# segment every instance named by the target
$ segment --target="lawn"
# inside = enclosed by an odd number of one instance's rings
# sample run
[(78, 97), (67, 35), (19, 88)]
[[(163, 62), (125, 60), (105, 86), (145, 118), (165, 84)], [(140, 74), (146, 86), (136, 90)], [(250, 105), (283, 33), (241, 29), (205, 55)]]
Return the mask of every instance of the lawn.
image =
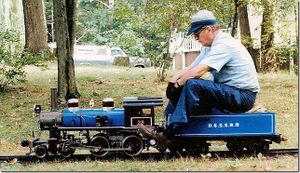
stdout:
[[(214, 158), (204, 157), (196, 158), (192, 157), (182, 158), (177, 158), (159, 161), (152, 160), (144, 161), (136, 159), (130, 160), (117, 159), (112, 161), (101, 160), (93, 161), (89, 160), (72, 162), (65, 162), (57, 161), (25, 164), (17, 162), (5, 163), (0, 161), (0, 171), (271, 171), (275, 170), (286, 171), (294, 171), (298, 170), (298, 156), (288, 156), (266, 157), (260, 155), (259, 157), (238, 158)], [(0, 93), (0, 155), (8, 155), (25, 154), (28, 150), (20, 147), (20, 141), (30, 137), (33, 130), (38, 135), (39, 127), (33, 112), (33, 104), (41, 104), (43, 109), (49, 109), (50, 105), (50, 87), (56, 87), (57, 68), (55, 64), (49, 64), (49, 68), (46, 70), (31, 66), (26, 68), (27, 74), (28, 82), (11, 89), (4, 93)], [(76, 74), (78, 89), (81, 95), (80, 102), (80, 107), (89, 107), (89, 102), (92, 97), (95, 102), (95, 107), (100, 107), (102, 98), (109, 97), (114, 98), (116, 107), (122, 106), (122, 97), (127, 96), (162, 96), (164, 101), (164, 106), (156, 109), (157, 116), (156, 120), (158, 124), (163, 118), (163, 111), (166, 105), (167, 101), (165, 94), (165, 90), (167, 82), (160, 83), (156, 81), (156, 77), (155, 70), (151, 68), (134, 68), (94, 65), (96, 66), (76, 66)], [(285, 72), (273, 73), (259, 74), (259, 79), (261, 87), (261, 91), (258, 95), (257, 101), (261, 103), (270, 111), (277, 113), (277, 132), (283, 134), (288, 137), (288, 141), (278, 144), (272, 144), (270, 148), (294, 148), (298, 147), (298, 77)], [(224, 144), (217, 142), (220, 148), (224, 148)], [(170, 69), (168, 78), (175, 72)], [(43, 132), (41, 136), (47, 136)]]

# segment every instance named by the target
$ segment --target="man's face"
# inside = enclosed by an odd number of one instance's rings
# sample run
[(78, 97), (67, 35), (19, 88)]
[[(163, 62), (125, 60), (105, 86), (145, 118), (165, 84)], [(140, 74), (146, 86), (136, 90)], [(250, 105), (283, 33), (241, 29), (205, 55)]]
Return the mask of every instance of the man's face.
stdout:
[(206, 27), (201, 28), (198, 32), (194, 34), (195, 39), (199, 41), (200, 42), (202, 46), (209, 46), (207, 47), (211, 46), (213, 39), (213, 31), (211, 27), (210, 26), (206, 26)]

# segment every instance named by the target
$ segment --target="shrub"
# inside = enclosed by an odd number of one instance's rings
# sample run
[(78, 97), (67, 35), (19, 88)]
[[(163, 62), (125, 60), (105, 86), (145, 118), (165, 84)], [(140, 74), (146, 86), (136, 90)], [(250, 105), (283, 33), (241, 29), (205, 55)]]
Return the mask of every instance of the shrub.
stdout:
[(285, 46), (280, 46), (276, 47), (276, 56), (278, 56), (281, 60), (282, 61), (281, 68), (279, 68), (283, 70), (287, 70), (289, 69), (290, 59), (291, 54), (294, 62), (294, 70), (297, 75), (298, 73), (298, 46), (296, 45), (283, 45)]
[(21, 83), (26, 81), (26, 74), (24, 70), (24, 66), (31, 64), (37, 65), (44, 66), (44, 65), (40, 63), (40, 58), (25, 53), (18, 33), (17, 32), (12, 30), (6, 29), (1, 25), (0, 26), (0, 92), (3, 92), (7, 87), (12, 86), (18, 83)]

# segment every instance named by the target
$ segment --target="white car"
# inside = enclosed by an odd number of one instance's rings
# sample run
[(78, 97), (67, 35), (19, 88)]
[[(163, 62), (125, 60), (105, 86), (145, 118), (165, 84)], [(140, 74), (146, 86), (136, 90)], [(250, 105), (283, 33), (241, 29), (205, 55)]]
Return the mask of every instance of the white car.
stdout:
[[(128, 57), (128, 55), (119, 47), (113, 47), (111, 48), (108, 46), (82, 45), (75, 45), (74, 48), (74, 52), (73, 57), (75, 65), (76, 64), (98, 64), (109, 65), (113, 64), (115, 57)], [(137, 67), (142, 67), (142, 68), (151, 66), (150, 65), (150, 61), (148, 61), (144, 59), (136, 57), (129, 57), (130, 66)], [(56, 44), (54, 43), (49, 43), (49, 47), (54, 54), (56, 48)]]
[[(130, 66), (137, 67), (145, 68), (146, 67), (150, 67), (150, 61), (142, 58), (136, 57), (129, 57), (129, 60)], [(117, 47), (112, 47), (111, 50), (111, 55), (114, 57), (128, 57), (127, 55), (121, 48)]]
[(103, 64), (105, 65), (112, 64), (114, 60), (114, 58), (111, 54), (111, 51), (109, 47), (107, 46), (102, 46), (84, 45), (75, 45), (74, 48), (74, 53), (73, 57), (75, 65), (76, 64)]

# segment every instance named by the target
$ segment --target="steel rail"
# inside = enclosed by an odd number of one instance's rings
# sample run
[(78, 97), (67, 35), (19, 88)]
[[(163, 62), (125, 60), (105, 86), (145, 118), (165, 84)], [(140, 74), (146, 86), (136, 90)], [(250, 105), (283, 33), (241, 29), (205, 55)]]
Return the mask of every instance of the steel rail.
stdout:
[[(10, 162), (14, 161), (23, 162), (33, 162), (42, 161), (65, 160), (88, 160), (86, 159), (93, 160), (99, 159), (104, 160), (113, 160), (117, 158), (118, 159), (122, 158), (125, 159), (135, 158), (143, 160), (162, 160), (179, 157), (183, 157), (190, 156), (189, 154), (185, 153), (178, 153), (172, 154), (169, 152), (162, 153), (156, 152), (151, 153), (145, 152), (142, 153), (137, 156), (133, 157), (126, 156), (124, 153), (118, 152), (120, 153), (115, 153), (109, 154), (106, 156), (102, 158), (96, 158), (90, 154), (76, 154), (72, 156), (69, 158), (63, 158), (59, 156), (51, 155), (43, 159), (39, 159), (34, 155), (18, 155), (4, 156), (0, 156), (0, 162)], [(199, 155), (195, 157), (199, 157), (219, 158), (236, 157), (247, 157), (252, 156), (257, 157), (259, 153), (256, 153), (244, 151), (241, 155), (236, 155), (229, 151), (210, 151), (208, 154), (204, 155)], [(297, 148), (291, 148), (287, 149), (272, 149), (266, 152), (261, 153), (263, 156), (267, 156), (288, 155), (292, 155), (296, 156), (299, 155), (299, 149)]]

